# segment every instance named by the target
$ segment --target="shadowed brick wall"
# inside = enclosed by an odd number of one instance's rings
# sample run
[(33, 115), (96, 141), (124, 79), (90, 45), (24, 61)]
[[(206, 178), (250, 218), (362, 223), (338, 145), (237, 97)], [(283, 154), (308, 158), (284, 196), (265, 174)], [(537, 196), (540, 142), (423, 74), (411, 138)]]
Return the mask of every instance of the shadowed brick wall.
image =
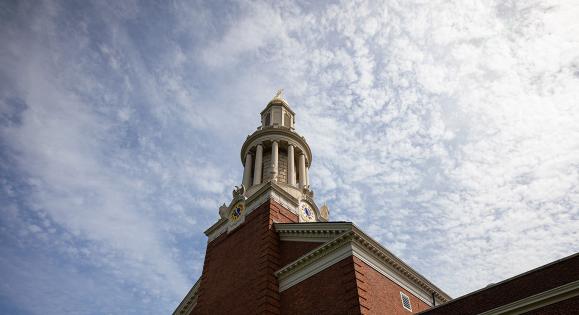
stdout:
[[(466, 314), (476, 314), (490, 310), (500, 306), (508, 304), (542, 292), (547, 291), (571, 282), (579, 280), (579, 253), (557, 262), (550, 264), (516, 277), (509, 280), (469, 294), (446, 303), (423, 313), (425, 315)], [(550, 311), (555, 311), (557, 305), (550, 307)], [(579, 308), (574, 312), (579, 315)]]
[(339, 315), (354, 314), (361, 314), (358, 290), (354, 273), (354, 266), (352, 257), (347, 257), (336, 264), (305, 280), (281, 293), (282, 314), (292, 315), (295, 314), (312, 315), (317, 314)]
[(314, 249), (318, 247), (323, 245), (323, 243), (315, 242), (309, 242), (282, 241), (280, 244), (280, 266), (282, 267), (293, 261)]
[(273, 227), (273, 222), (284, 223), (298, 222), (297, 216), (273, 201), (268, 201), (256, 209), (245, 218), (245, 222), (235, 230), (228, 234), (224, 233), (207, 245), (206, 254), (197, 303), (191, 314), (280, 314), (280, 305), (277, 279), (273, 273), (280, 268), (279, 238)]

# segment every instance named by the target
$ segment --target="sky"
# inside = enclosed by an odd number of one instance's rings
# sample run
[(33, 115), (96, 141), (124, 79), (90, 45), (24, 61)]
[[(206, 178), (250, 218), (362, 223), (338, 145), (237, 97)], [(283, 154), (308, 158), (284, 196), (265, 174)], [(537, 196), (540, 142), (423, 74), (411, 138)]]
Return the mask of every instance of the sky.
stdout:
[(231, 190), (241, 182), (243, 170), (239, 154), (243, 141), (259, 124), (259, 113), (280, 87), (296, 114), (296, 127), (313, 149), (310, 181), (318, 204), (328, 203), (331, 220), (351, 221), (454, 298), (579, 251), (579, 21), (579, 1), (498, 0), (312, 1), (49, 1), (4, 0), (0, 4), (0, 297), (0, 314), (170, 314), (201, 274), (206, 242), (203, 231), (219, 219), (218, 206), (231, 200)]

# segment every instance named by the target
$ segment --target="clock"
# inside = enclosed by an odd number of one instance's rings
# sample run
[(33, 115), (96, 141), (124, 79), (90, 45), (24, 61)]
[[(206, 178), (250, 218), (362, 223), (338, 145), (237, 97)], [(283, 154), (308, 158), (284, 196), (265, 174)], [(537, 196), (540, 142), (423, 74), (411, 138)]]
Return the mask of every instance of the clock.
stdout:
[(300, 206), (300, 217), (302, 222), (311, 222), (316, 221), (316, 217), (313, 208), (310, 204), (306, 203), (302, 203)]
[(243, 212), (245, 209), (245, 207), (243, 203), (242, 202), (238, 202), (238, 203), (234, 205), (233, 209), (230, 215), (230, 220), (234, 222), (238, 221), (243, 213)]

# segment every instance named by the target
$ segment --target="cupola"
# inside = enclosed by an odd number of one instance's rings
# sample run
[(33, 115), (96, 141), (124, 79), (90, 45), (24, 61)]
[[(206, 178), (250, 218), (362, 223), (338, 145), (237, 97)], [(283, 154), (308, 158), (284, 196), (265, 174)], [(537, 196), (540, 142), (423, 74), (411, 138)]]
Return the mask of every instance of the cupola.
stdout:
[(261, 112), (261, 116), (262, 128), (275, 127), (283, 127), (293, 129), (295, 122), (295, 113), (291, 109), (286, 101), (282, 96), (283, 90), (279, 90), (276, 94), (274, 98), (268, 103), (265, 109)]

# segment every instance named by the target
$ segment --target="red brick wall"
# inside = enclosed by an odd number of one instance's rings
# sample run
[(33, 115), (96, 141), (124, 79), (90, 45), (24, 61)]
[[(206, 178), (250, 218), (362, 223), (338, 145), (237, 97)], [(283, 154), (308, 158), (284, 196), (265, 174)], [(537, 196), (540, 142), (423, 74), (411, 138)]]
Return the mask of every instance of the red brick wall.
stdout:
[(229, 234), (225, 233), (207, 245), (204, 266), (200, 285), (198, 302), (191, 314), (280, 314), (280, 306), (277, 280), (274, 273), (280, 267), (279, 238), (277, 234), (273, 229), (273, 222), (285, 223), (298, 222), (297, 216), (273, 201), (268, 201), (256, 209), (246, 217), (243, 224)]
[(317, 242), (311, 242), (281, 241), (280, 244), (280, 266), (282, 267), (295, 260), (310, 251), (324, 244), (323, 243)]
[(305, 280), (281, 293), (281, 314), (286, 314), (291, 315), (296, 314), (311, 315), (324, 314), (331, 315), (362, 314), (360, 310), (360, 303), (356, 279), (354, 275), (354, 266), (352, 257), (348, 257), (334, 265)]
[[(364, 302), (363, 304), (367, 310), (367, 314), (389, 314), (398, 315), (416, 313), (431, 307), (418, 298), (378, 272), (356, 257), (354, 257), (354, 261), (356, 272), (356, 276), (361, 292), (361, 297)], [(404, 308), (403, 309), (400, 292), (404, 293), (410, 298), (412, 309), (412, 313)]]
[[(419, 299), (367, 265), (356, 257), (351, 256), (305, 280), (281, 293), (282, 314), (398, 314), (409, 314), (428, 309), (428, 305)], [(411, 300), (413, 312), (410, 312), (403, 308), (400, 296), (402, 290)]]

